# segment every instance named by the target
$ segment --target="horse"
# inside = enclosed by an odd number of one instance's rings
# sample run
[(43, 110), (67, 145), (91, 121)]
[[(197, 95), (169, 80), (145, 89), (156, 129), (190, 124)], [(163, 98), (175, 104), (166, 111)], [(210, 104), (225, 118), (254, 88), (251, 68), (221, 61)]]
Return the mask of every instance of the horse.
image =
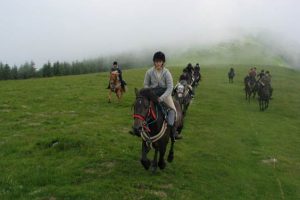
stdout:
[(188, 70), (186, 69), (184, 69), (182, 75), (183, 76), (187, 77), (186, 78), (187, 83), (190, 85), (192, 85), (194, 80), (192, 73), (188, 72)]
[(250, 104), (250, 99), (252, 95), (254, 100), (254, 98), (255, 98), (257, 90), (257, 83), (255, 79), (256, 78), (252, 79), (248, 76), (246, 76), (244, 80), (245, 88), (246, 101), (247, 100), (248, 100)]
[[(166, 167), (165, 158), (164, 158), (169, 140), (171, 137), (171, 145), (168, 156), (167, 161), (172, 162), (174, 158), (174, 147), (175, 139), (174, 135), (171, 135), (171, 128), (167, 124), (164, 114), (165, 110), (161, 108), (157, 101), (158, 96), (156, 96), (153, 89), (149, 88), (139, 90), (135, 88), (136, 98), (134, 105), (134, 112), (133, 119), (134, 117), (133, 131), (132, 133), (142, 138), (142, 148), (141, 163), (147, 171), (151, 166), (154, 173), (158, 168), (163, 169)], [(178, 102), (174, 101), (175, 106), (177, 111), (177, 116), (175, 124), (174, 123), (175, 130), (181, 131), (183, 124), (182, 114)], [(154, 155), (152, 162), (147, 158), (147, 155), (152, 148), (155, 150)], [(157, 163), (158, 152), (159, 154), (159, 160)]]
[(200, 81), (201, 81), (201, 75), (200, 71), (199, 71), (195, 69), (193, 76), (194, 80), (192, 84), (192, 86), (193, 88), (198, 86)]
[(235, 73), (232, 67), (228, 73), (229, 83), (233, 83), (233, 79), (235, 75)]
[(263, 84), (259, 82), (258, 87), (258, 93), (259, 99), (258, 97), (260, 111), (263, 111), (267, 109), (268, 108), (269, 102), (271, 95), (270, 85), (268, 84), (264, 84), (263, 86)]
[(111, 96), (112, 92), (116, 93), (116, 95), (119, 103), (121, 99), (123, 94), (125, 91), (126, 90), (122, 87), (121, 82), (118, 77), (119, 75), (120, 74), (116, 71), (112, 71), (114, 72), (111, 72), (110, 79), (110, 89), (108, 97), (109, 98), (108, 102), (111, 103)]
[(181, 107), (182, 113), (184, 117), (186, 113), (190, 103), (192, 99), (192, 98), (189, 92), (190, 88), (186, 87), (187, 83), (185, 80), (181, 80), (175, 87), (173, 91), (173, 95), (174, 99), (178, 101)]

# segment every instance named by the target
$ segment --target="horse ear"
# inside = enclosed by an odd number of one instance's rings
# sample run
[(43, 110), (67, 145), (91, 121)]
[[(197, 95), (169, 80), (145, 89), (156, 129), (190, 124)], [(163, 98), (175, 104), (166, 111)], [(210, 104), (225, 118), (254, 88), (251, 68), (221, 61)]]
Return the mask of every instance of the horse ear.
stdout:
[(138, 96), (139, 92), (139, 91), (136, 87), (135, 89), (135, 95)]

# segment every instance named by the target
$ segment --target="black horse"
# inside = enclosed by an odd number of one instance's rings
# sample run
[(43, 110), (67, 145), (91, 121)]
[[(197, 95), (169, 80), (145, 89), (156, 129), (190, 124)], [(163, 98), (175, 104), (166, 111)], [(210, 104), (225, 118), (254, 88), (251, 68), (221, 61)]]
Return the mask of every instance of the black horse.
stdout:
[(192, 84), (192, 86), (193, 88), (198, 86), (200, 81), (201, 81), (201, 75), (200, 71), (195, 69), (193, 76), (194, 76), (194, 80)]
[(185, 76), (186, 78), (185, 79), (189, 85), (192, 85), (194, 80), (193, 75), (193, 73), (186, 68), (183, 70), (183, 72), (181, 76)]
[[(134, 104), (134, 119), (133, 130), (134, 134), (142, 137), (142, 154), (141, 163), (147, 171), (151, 166), (154, 173), (157, 168), (164, 169), (166, 165), (164, 157), (170, 137), (171, 139), (171, 145), (168, 156), (168, 162), (172, 162), (174, 157), (174, 148), (175, 136), (170, 134), (171, 132), (170, 128), (167, 124), (165, 118), (165, 110), (159, 105), (157, 101), (158, 97), (154, 93), (153, 89), (148, 88), (146, 89), (142, 89), (139, 91), (135, 89), (136, 96), (136, 100)], [(175, 101), (174, 103), (177, 110), (177, 118), (175, 124), (175, 129), (180, 131), (183, 125), (182, 115), (180, 105)], [(154, 154), (154, 158), (152, 162), (146, 157), (151, 148), (154, 148), (155, 152)], [(157, 163), (158, 152), (159, 154), (159, 160)]]
[(233, 79), (235, 75), (234, 69), (232, 68), (230, 68), (230, 71), (228, 73), (229, 83), (233, 83)]
[(271, 94), (270, 85), (268, 84), (262, 85), (264, 84), (259, 83), (258, 86), (258, 93), (259, 99), (258, 97), (260, 111), (263, 111), (267, 109), (268, 107)]
[(250, 99), (252, 95), (253, 99), (255, 98), (257, 90), (257, 83), (255, 79), (254, 77), (254, 79), (248, 76), (246, 76), (244, 80), (245, 88), (246, 101), (247, 100), (248, 100), (250, 104)]

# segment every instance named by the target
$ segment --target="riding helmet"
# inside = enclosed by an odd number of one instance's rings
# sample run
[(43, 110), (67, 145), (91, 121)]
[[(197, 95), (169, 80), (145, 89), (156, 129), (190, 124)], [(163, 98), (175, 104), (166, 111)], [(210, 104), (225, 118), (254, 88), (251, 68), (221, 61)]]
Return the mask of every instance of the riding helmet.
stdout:
[(157, 60), (165, 62), (165, 56), (163, 52), (159, 51), (155, 53), (153, 57), (153, 62)]
[(115, 61), (114, 60), (113, 65), (118, 65), (117, 61)]

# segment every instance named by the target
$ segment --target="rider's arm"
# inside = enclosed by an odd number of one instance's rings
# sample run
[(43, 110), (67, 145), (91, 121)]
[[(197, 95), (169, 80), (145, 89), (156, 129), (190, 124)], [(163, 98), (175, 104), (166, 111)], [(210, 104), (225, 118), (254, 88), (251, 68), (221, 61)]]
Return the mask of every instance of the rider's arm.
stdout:
[(163, 101), (166, 97), (171, 95), (173, 90), (173, 79), (171, 74), (168, 70), (165, 75), (167, 89), (166, 90), (159, 98), (160, 101)]
[(150, 71), (148, 70), (145, 75), (144, 82), (144, 88), (149, 88), (151, 84), (151, 82)]

